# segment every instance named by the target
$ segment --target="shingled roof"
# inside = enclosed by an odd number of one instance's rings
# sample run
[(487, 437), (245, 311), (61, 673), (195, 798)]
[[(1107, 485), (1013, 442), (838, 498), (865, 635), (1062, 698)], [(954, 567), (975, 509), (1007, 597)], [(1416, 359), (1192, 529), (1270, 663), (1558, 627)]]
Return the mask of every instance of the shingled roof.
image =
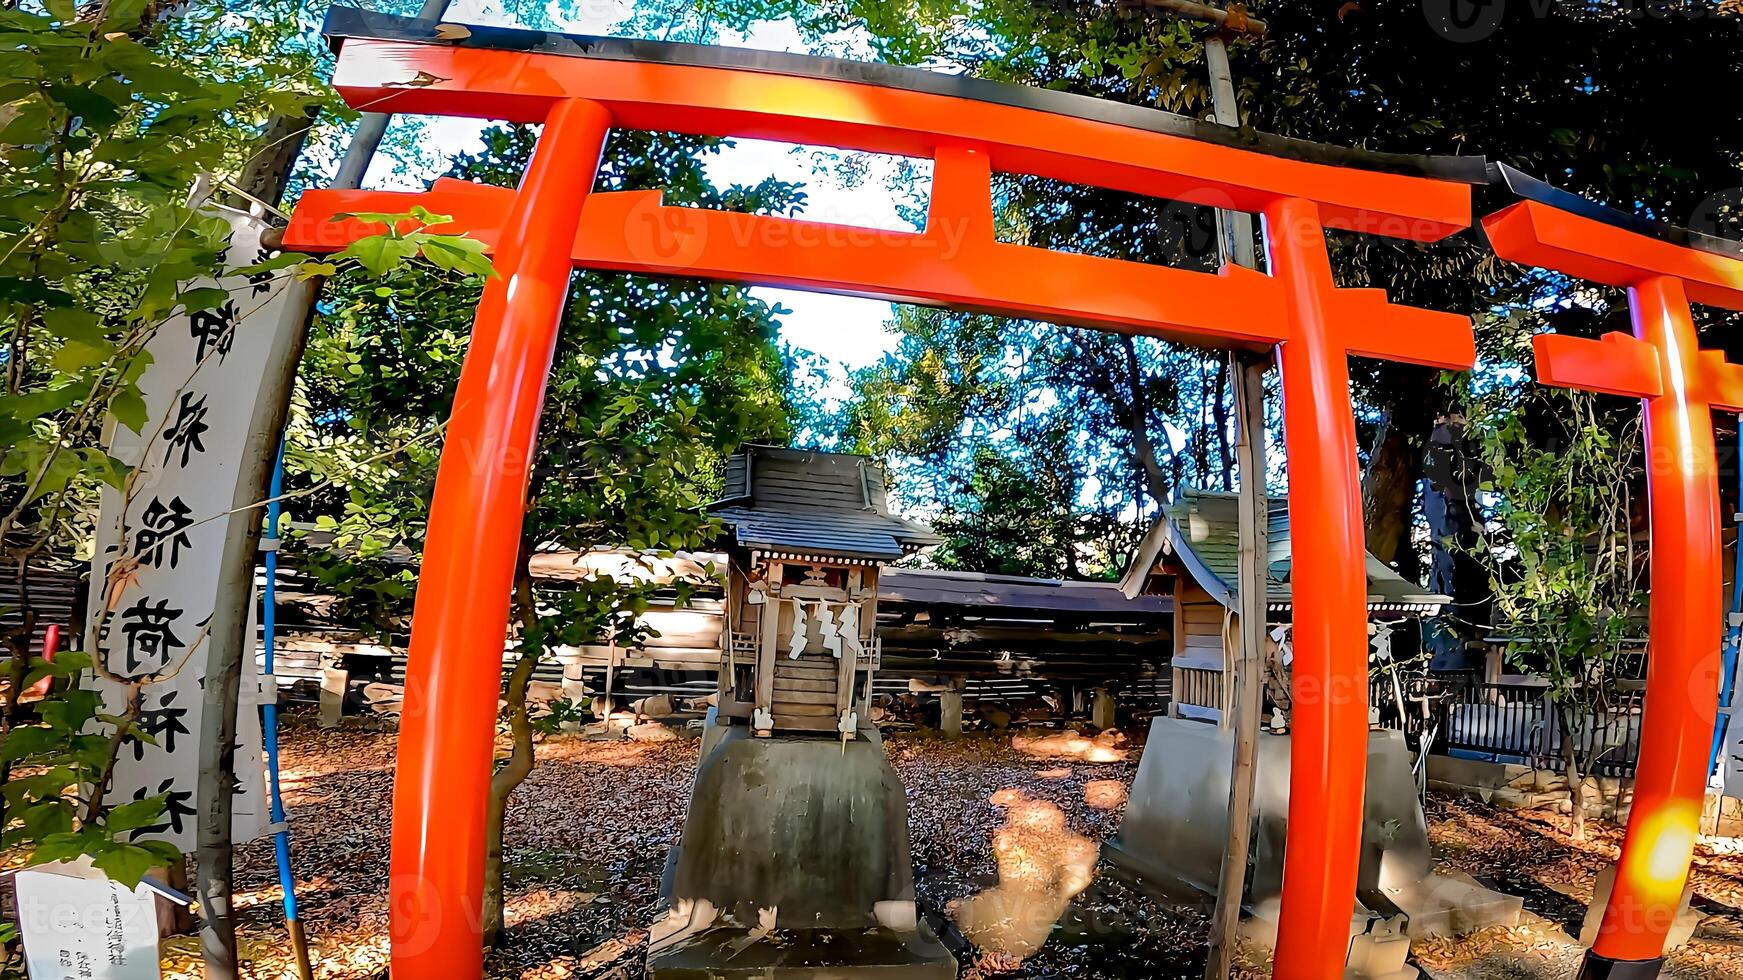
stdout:
[(752, 445), (729, 459), (726, 471), (726, 496), (708, 508), (727, 525), (737, 546), (768, 553), (819, 556), (853, 561), (888, 562), (942, 543), (943, 539), (922, 525), (889, 513), (884, 471), (865, 456)]
[[(1120, 582), (1127, 595), (1138, 595), (1158, 560), (1175, 556), (1197, 583), (1220, 604), (1231, 607), (1236, 604), (1238, 573), (1238, 494), (1186, 489), (1171, 503), (1145, 536)], [(1433, 614), (1451, 598), (1430, 591), (1402, 577), (1369, 552), (1365, 554), (1368, 585), (1368, 604), (1371, 609)], [(1287, 499), (1268, 499), (1267, 600), (1272, 609), (1292, 605), (1291, 542)]]

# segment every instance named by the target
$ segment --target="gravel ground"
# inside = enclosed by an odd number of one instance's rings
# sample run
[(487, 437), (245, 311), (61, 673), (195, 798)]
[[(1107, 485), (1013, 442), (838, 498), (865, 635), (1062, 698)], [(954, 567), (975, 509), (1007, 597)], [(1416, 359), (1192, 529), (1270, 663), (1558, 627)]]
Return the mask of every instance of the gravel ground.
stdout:
[[(1622, 828), (1588, 820), (1586, 841), (1575, 842), (1567, 833), (1567, 817), (1538, 812), (1506, 811), (1463, 800), (1431, 799), (1428, 810), (1431, 836), (1442, 872), (1463, 871), (1496, 888), (1525, 898), (1526, 916), (1516, 930), (1490, 929), (1454, 942), (1417, 943), (1416, 958), (1433, 976), (1447, 980), (1566, 978), (1575, 974), (1584, 951), (1576, 942), (1597, 875), (1618, 857)], [(1663, 976), (1671, 979), (1743, 980), (1743, 862), (1732, 839), (1703, 840), (1697, 850), (1692, 875), (1701, 910), (1711, 913), (1690, 943), (1670, 954)]]
[[(890, 759), (907, 787), (918, 896), (961, 961), (964, 980), (1035, 978), (1194, 978), (1201, 976), (1208, 910), (1164, 903), (1098, 858), (1101, 842), (1116, 831), (1137, 757), (1120, 744), (1056, 736), (1033, 740), (971, 736), (956, 742), (897, 735), (887, 742)], [(665, 852), (678, 837), (696, 759), (697, 742), (607, 743), (561, 737), (540, 746), (538, 768), (514, 798), (509, 815), (509, 895), (505, 943), (488, 958), (490, 978), (639, 980)], [(394, 734), (374, 729), (317, 730), (298, 718), (285, 733), (284, 776), (293, 825), (302, 906), (322, 980), (375, 980), (385, 973), (387, 850)], [(1580, 955), (1565, 931), (1577, 932), (1593, 876), (1614, 856), (1620, 832), (1593, 822), (1590, 841), (1575, 845), (1562, 831), (1563, 817), (1502, 812), (1470, 803), (1436, 800), (1428, 815), (1443, 871), (1464, 871), (1527, 898), (1528, 920), (1515, 930), (1492, 929), (1456, 943), (1419, 944), (1420, 964), (1435, 978), (1566, 978)], [(238, 883), (244, 942), (253, 978), (290, 977), (269, 840), (241, 849)], [(1698, 892), (1720, 914), (1702, 933), (1726, 926), (1725, 912), (1743, 908), (1743, 857), (1702, 846), (1695, 873)], [(1743, 946), (1701, 940), (1675, 955), (1666, 976), (1743, 980)], [(198, 977), (194, 940), (174, 940), (166, 977)], [(1237, 976), (1247, 980), (1269, 974), (1245, 948)]]

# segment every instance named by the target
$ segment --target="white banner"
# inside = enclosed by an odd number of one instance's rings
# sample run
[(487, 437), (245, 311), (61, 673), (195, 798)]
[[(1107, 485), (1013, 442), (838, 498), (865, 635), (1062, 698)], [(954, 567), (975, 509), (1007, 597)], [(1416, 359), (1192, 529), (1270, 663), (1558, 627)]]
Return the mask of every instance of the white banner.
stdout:
[[(149, 417), (142, 433), (114, 425), (109, 452), (134, 469), (123, 493), (105, 489), (98, 524), (86, 648), (113, 673), (126, 678), (152, 678), (143, 687), (140, 726), (157, 744), (130, 739), (121, 752), (107, 800), (116, 803), (167, 793), (168, 806), (163, 823), (136, 833), (136, 838), (165, 840), (189, 851), (196, 841), (196, 785), (202, 756), (217, 748), (199, 744), (210, 622), (216, 607), (221, 555), (232, 521), (262, 521), (261, 507), (230, 513), (238, 497), (246, 443), (265, 373), (283, 332), (298, 329), (299, 304), (288, 304), (286, 296), (309, 287), (285, 277), (231, 275), (206, 284), (228, 294), (216, 307), (171, 316), (147, 345), (153, 360), (139, 381)], [(265, 694), (254, 656), (252, 613), (238, 716), (233, 834), (238, 843), (261, 835), (268, 821), (258, 706)], [(218, 214), (233, 225), (225, 265), (234, 270), (269, 257), (259, 241), (268, 224), (250, 215), (222, 208)], [(95, 681), (110, 713), (121, 714), (127, 688), (99, 677)]]

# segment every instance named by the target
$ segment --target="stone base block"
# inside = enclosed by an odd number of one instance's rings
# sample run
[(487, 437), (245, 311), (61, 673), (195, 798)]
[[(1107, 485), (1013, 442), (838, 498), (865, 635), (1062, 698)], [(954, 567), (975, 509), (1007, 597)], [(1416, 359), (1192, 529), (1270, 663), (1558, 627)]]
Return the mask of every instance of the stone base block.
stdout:
[(915, 931), (901, 933), (881, 928), (852, 931), (828, 930), (779, 930), (767, 936), (755, 936), (743, 929), (723, 928), (706, 931), (649, 958), (647, 976), (652, 980), (882, 980), (955, 980), (957, 962), (923, 923)]
[[(1615, 883), (1616, 867), (1613, 863), (1599, 874), (1594, 883), (1593, 897), (1583, 921), (1579, 941), (1589, 949), (1595, 942)], [(1690, 907), (1693, 894), (1692, 884), (1685, 887), (1674, 922), (1668, 932), (1664, 951), (1668, 953), (1688, 942), (1706, 915)]]
[(1408, 916), (1408, 934), (1413, 937), (1434, 936), (1452, 938), (1462, 937), (1491, 926), (1515, 927), (1523, 910), (1523, 899), (1488, 889), (1467, 876), (1445, 876), (1432, 873), (1423, 878), (1397, 889), (1382, 889), (1386, 896), (1397, 909)]

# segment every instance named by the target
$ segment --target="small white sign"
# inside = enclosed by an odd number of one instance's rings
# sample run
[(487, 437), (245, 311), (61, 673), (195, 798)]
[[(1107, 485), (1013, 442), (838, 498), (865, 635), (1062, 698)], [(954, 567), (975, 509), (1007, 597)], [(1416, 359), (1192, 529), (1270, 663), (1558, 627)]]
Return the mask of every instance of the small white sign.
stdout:
[(32, 980), (160, 980), (159, 956), (158, 895), (164, 894), (147, 881), (130, 890), (83, 862), (46, 864), (21, 870), (15, 874), (18, 917), (28, 973)]

